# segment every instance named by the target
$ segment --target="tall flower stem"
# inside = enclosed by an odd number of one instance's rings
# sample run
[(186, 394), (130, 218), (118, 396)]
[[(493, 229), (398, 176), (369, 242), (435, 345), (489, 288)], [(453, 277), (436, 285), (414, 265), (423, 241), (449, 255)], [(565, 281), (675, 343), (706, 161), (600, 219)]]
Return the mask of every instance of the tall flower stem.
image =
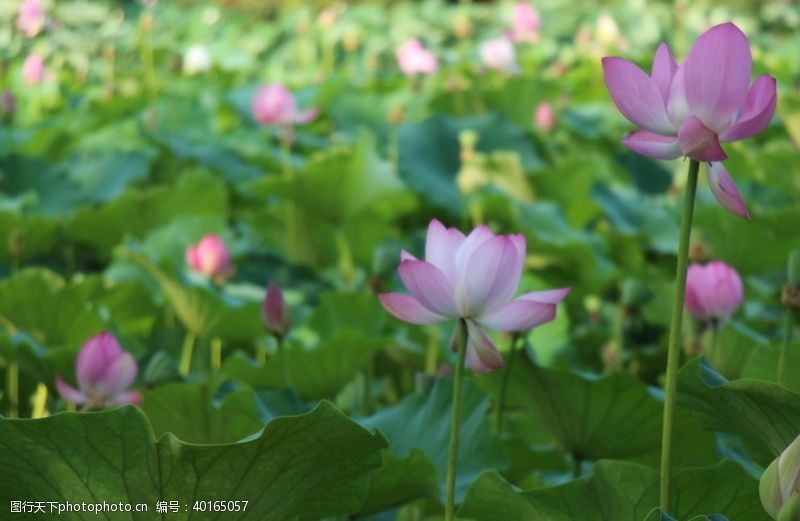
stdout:
[(183, 345), (179, 368), (179, 374), (185, 377), (190, 373), (193, 354), (196, 337), (193, 333), (187, 332)]
[(788, 353), (792, 341), (794, 322), (794, 311), (792, 308), (788, 308), (785, 313), (784, 332), (784, 337), (779, 356), (777, 380), (779, 385), (785, 385), (785, 371), (788, 359)]
[(210, 351), (210, 365), (213, 370), (220, 370), (222, 363), (222, 339), (216, 337), (211, 340)]
[(515, 333), (511, 336), (509, 355), (503, 375), (496, 405), (495, 412), (495, 420), (494, 424), (495, 432), (498, 436), (502, 436), (503, 432), (503, 421), (504, 403), (511, 371), (516, 354), (516, 347), (521, 334)]
[(446, 493), (445, 521), (455, 521), (455, 490), (457, 459), (459, 440), (459, 432), (461, 420), (461, 398), (468, 333), (465, 319), (460, 319), (457, 326), (458, 349), (456, 366), (454, 375), (450, 438), (449, 443), (449, 452)]
[(9, 407), (8, 412), (8, 418), (17, 418), (19, 414), (19, 368), (17, 362), (13, 361), (9, 361), (7, 366), (6, 381), (6, 390), (8, 398)]
[(686, 186), (681, 220), (675, 286), (668, 350), (665, 390), (665, 401), (663, 413), (662, 452), (660, 474), (660, 506), (662, 511), (666, 513), (670, 512), (672, 432), (672, 427), (677, 394), (676, 381), (679, 364), (681, 337), (681, 324), (683, 312), (688, 261), (688, 255), (694, 206), (699, 170), (699, 162), (695, 160), (690, 160), (687, 185)]
[(283, 338), (280, 336), (275, 336), (277, 345), (278, 355), (279, 361), (281, 365), (281, 370), (283, 382), (284, 387), (290, 387), (291, 385), (288, 368), (285, 346), (284, 345)]

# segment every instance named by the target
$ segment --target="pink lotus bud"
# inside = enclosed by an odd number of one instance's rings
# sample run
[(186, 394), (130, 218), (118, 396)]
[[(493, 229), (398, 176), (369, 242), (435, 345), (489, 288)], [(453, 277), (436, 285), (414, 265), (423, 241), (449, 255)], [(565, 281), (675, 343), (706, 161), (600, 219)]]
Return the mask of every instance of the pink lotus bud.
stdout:
[(479, 51), (482, 62), (488, 68), (504, 72), (511, 73), (518, 72), (519, 67), (516, 61), (515, 49), (513, 44), (507, 37), (498, 37), (481, 43)]
[(220, 237), (215, 235), (208, 235), (203, 237), (196, 246), (189, 246), (186, 251), (186, 262), (191, 269), (210, 277), (226, 277), (230, 275), (232, 270), (228, 248)]
[(552, 105), (548, 102), (540, 102), (535, 109), (534, 118), (535, 122), (538, 128), (544, 132), (548, 132), (554, 128), (555, 124), (555, 117)]
[(419, 40), (413, 39), (407, 41), (397, 48), (395, 53), (398, 65), (402, 73), (408, 76), (413, 76), (419, 74), (426, 75), (435, 73), (439, 68), (438, 60), (432, 52), (422, 46)]
[(299, 111), (295, 98), (291, 91), (281, 84), (270, 84), (259, 89), (251, 100), (251, 110), (255, 120), (266, 125), (287, 125), (307, 123), (316, 118), (318, 114), (318, 109), (311, 109), (304, 111)]
[(538, 12), (535, 7), (526, 2), (520, 2), (515, 5), (512, 16), (512, 38), (516, 41), (534, 41), (538, 40), (540, 28), (540, 17)]
[(44, 63), (41, 57), (32, 53), (27, 56), (22, 66), (22, 77), (25, 84), (32, 85), (39, 84), (44, 78)]
[(43, 8), (38, 0), (24, 0), (20, 5), (16, 22), (16, 27), (28, 37), (34, 37), (43, 29), (45, 22), (45, 13)]
[(128, 353), (124, 352), (113, 335), (108, 332), (103, 332), (87, 340), (76, 358), (75, 372), (78, 385), (77, 389), (71, 386), (58, 376), (56, 378), (56, 387), (63, 399), (84, 406), (88, 409), (127, 404), (138, 404), (142, 401), (140, 393), (128, 390), (137, 376), (138, 368), (136, 360)]
[(718, 320), (726, 320), (740, 306), (743, 296), (743, 285), (738, 273), (731, 267), (720, 261), (714, 261), (705, 265), (697, 264), (690, 265), (687, 274), (685, 304), (688, 311), (695, 319), (707, 321)]
[(667, 44), (661, 43), (655, 54), (650, 75), (633, 63), (618, 57), (603, 58), (604, 79), (612, 99), (624, 117), (639, 128), (624, 138), (621, 142), (636, 153), (659, 159), (673, 159), (683, 156), (702, 162), (710, 162), (709, 181), (715, 196), (723, 207), (744, 218), (748, 216), (744, 203), (733, 180), (718, 163), (728, 158), (720, 143), (745, 139), (760, 133), (769, 126), (776, 107), (776, 80), (765, 73), (751, 82), (752, 62), (749, 40), (734, 23), (724, 23), (711, 28), (696, 40), (684, 62), (679, 65), (673, 58)]
[(276, 337), (283, 337), (289, 330), (291, 323), (291, 318), (288, 307), (285, 302), (280, 288), (274, 283), (270, 282), (267, 288), (262, 308), (264, 322), (268, 330)]
[(532, 292), (513, 298), (518, 288), (526, 256), (526, 243), (523, 235), (495, 235), (488, 227), (481, 225), (466, 236), (457, 229), (444, 227), (439, 221), (433, 220), (429, 225), (425, 249), (425, 262), (405, 251), (401, 252), (400, 277), (410, 294), (384, 293), (379, 296), (385, 310), (401, 320), (415, 324), (427, 324), (462, 318), (467, 322), (468, 338), (466, 362), (475, 372), (488, 372), (503, 366), (503, 360), (487, 333), (487, 329), (510, 332), (523, 332), (553, 320), (556, 315), (556, 305), (569, 293), (569, 288)]

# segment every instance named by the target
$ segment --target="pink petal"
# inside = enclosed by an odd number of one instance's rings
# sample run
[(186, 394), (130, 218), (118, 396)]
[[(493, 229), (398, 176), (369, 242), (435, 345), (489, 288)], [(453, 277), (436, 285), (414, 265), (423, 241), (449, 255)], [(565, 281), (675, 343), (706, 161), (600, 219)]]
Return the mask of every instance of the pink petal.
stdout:
[(497, 236), (485, 242), (472, 254), (463, 278), (457, 288), (457, 297), (459, 308), (463, 316), (476, 316), (513, 295), (519, 280), (521, 267), (517, 263), (518, 254), (516, 248), (510, 239), (504, 236)]
[(681, 148), (678, 138), (673, 136), (664, 136), (644, 130), (637, 130), (627, 135), (622, 141), (623, 144), (633, 151), (648, 157), (660, 159), (674, 159), (681, 156)]
[(639, 127), (661, 134), (669, 134), (674, 133), (674, 129), (667, 116), (664, 100), (658, 87), (652, 78), (634, 64), (624, 59), (613, 57), (603, 58), (604, 79), (610, 94), (613, 100), (620, 111), (627, 119)]
[(720, 130), (727, 128), (735, 114), (743, 104), (750, 84), (752, 62), (748, 38), (731, 22), (712, 27), (698, 38), (692, 47), (685, 62), (685, 82), (686, 96), (691, 112), (713, 129)]
[(442, 272), (432, 264), (422, 261), (406, 260), (401, 262), (399, 273), (404, 284), (414, 297), (428, 310), (443, 316), (452, 318), (459, 316), (455, 302), (453, 288)]
[(402, 249), (401, 252), (401, 262), (405, 260), (418, 260), (416, 257), (404, 249)]
[(76, 361), (76, 376), (79, 386), (84, 392), (103, 380), (106, 376), (109, 366), (124, 353), (113, 335), (109, 332), (102, 332), (87, 340), (79, 352)]
[(700, 286), (707, 281), (707, 277), (704, 276), (705, 270), (703, 266), (698, 264), (691, 264), (687, 271), (687, 279), (685, 297), (685, 305), (687, 310), (691, 316), (698, 320), (706, 320), (710, 315), (707, 306), (702, 297), (705, 292)]
[(466, 362), (472, 370), (478, 373), (486, 373), (504, 366), (504, 362), (491, 339), (486, 335), (482, 328), (471, 320), (467, 320), (468, 334), (468, 340), (466, 358)]
[(384, 293), (379, 295), (379, 299), (386, 310), (397, 318), (406, 322), (414, 324), (428, 324), (440, 322), (446, 320), (446, 318), (430, 311), (421, 304), (417, 299), (412, 296), (398, 293)]
[(138, 371), (138, 365), (135, 359), (128, 353), (124, 353), (111, 363), (107, 368), (106, 374), (103, 379), (97, 382), (94, 389), (100, 389), (108, 396), (113, 396), (119, 394), (128, 388), (135, 381)]
[(686, 97), (684, 76), (685, 78), (685, 64), (680, 64), (673, 77), (669, 93), (667, 105), (667, 110), (668, 116), (674, 128), (679, 128), (682, 124), (690, 115), (690, 109)]
[(303, 111), (299, 111), (294, 115), (293, 120), (294, 123), (305, 124), (310, 122), (317, 118), (320, 112), (319, 109), (314, 108)]
[(750, 219), (749, 213), (737, 187), (730, 175), (721, 163), (711, 163), (708, 172), (708, 180), (710, 189), (719, 203), (727, 210), (745, 219)]
[(458, 230), (446, 228), (440, 221), (435, 219), (430, 222), (427, 233), (425, 251), (425, 260), (438, 268), (447, 278), (454, 287), (456, 278), (455, 261), (456, 252), (465, 239), (464, 235)]
[(88, 401), (88, 397), (67, 383), (60, 377), (56, 376), (55, 382), (57, 390), (64, 400), (77, 404), (82, 404)]
[(136, 391), (128, 391), (115, 395), (111, 397), (106, 401), (105, 405), (109, 406), (122, 405), (141, 405), (142, 401), (142, 396), (140, 392)]
[(518, 298), (500, 305), (479, 317), (480, 324), (490, 329), (500, 331), (517, 332), (529, 330), (537, 326), (553, 320), (556, 315), (556, 304)]
[(673, 78), (678, 68), (678, 66), (671, 54), (668, 45), (662, 42), (657, 49), (652, 66), (651, 72), (651, 76), (662, 96), (665, 108), (669, 97), (670, 89)]
[(768, 75), (762, 75), (756, 79), (749, 91), (742, 111), (736, 123), (722, 134), (720, 138), (722, 142), (744, 139), (755, 135), (766, 129), (773, 117), (777, 103), (776, 80)]
[(530, 300), (540, 302), (556, 304), (562, 301), (570, 292), (572, 288), (564, 288), (531, 292), (521, 295), (518, 299)]
[(717, 134), (703, 123), (697, 116), (691, 116), (683, 123), (678, 132), (678, 136), (680, 143), (682, 153), (692, 159), (699, 161), (721, 161), (728, 158), (721, 146)]
[(491, 229), (484, 225), (479, 225), (468, 235), (457, 250), (455, 256), (455, 260), (457, 280), (462, 279), (471, 256), (475, 251), (479, 247), (485, 242), (491, 239), (495, 236)]

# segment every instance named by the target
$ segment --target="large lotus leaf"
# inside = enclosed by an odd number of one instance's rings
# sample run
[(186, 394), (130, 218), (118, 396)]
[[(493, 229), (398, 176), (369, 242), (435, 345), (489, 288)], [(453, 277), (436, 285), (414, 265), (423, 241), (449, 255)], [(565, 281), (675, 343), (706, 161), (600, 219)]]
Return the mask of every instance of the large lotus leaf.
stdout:
[(429, 458), (421, 450), (413, 449), (407, 458), (399, 458), (388, 450), (384, 451), (384, 463), (382, 467), (374, 472), (371, 478), (368, 496), (358, 513), (364, 515), (383, 511), (416, 499), (425, 498), (437, 500), (439, 492), (438, 471)]
[[(247, 442), (219, 445), (188, 445), (169, 433), (157, 439), (143, 412), (131, 406), (100, 413), (62, 413), (40, 420), (0, 420), (0, 458), (7, 470), (0, 475), (0, 501), (7, 506), (11, 501), (108, 502), (145, 503), (150, 513), (132, 513), (128, 518), (138, 520), (154, 519), (156, 501), (180, 501), (180, 512), (167, 514), (170, 519), (185, 520), (198, 517), (198, 512), (192, 512), (196, 501), (248, 501), (247, 507), (236, 519), (266, 521), (297, 519), (311, 520), (351, 513), (359, 508), (368, 492), (369, 472), (381, 466), (381, 450), (387, 446), (384, 439), (361, 428), (328, 403), (324, 402), (308, 414), (277, 419), (268, 424), (260, 435)], [(95, 519), (96, 513), (68, 513), (61, 516), (65, 520)]]
[[(459, 517), (479, 521), (525, 521), (537, 519), (552, 521), (606, 521), (642, 521), (657, 507), (659, 500), (659, 485), (657, 472), (641, 465), (627, 462), (605, 460), (597, 463), (591, 476), (549, 488), (520, 492), (494, 472), (484, 472), (470, 488), (459, 512)], [(678, 519), (687, 520), (695, 516), (718, 512), (738, 521), (768, 521), (769, 517), (761, 506), (758, 494), (758, 482), (747, 474), (737, 463), (724, 462), (715, 467), (683, 470), (675, 476), (673, 499)]]
[(35, 214), (27, 215), (20, 215), (14, 212), (6, 211), (0, 211), (0, 262), (8, 265), (21, 264), (27, 260), (49, 252), (54, 252), (56, 241), (56, 220)]
[(121, 193), (128, 184), (145, 179), (149, 174), (153, 159), (152, 155), (135, 152), (84, 152), (71, 157), (66, 166), (68, 177), (84, 191), (91, 202), (102, 202), (109, 201)]
[(77, 184), (65, 177), (60, 169), (40, 159), (26, 156), (13, 155), (0, 158), (0, 193), (19, 199), (24, 198), (23, 205), (26, 211), (35, 212), (50, 216), (59, 216), (71, 213), (86, 200), (85, 195)]

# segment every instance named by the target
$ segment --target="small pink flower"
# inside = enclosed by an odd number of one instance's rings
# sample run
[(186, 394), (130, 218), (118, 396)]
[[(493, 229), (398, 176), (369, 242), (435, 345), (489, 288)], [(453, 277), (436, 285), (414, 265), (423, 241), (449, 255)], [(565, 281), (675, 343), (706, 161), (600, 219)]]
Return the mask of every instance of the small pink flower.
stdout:
[(291, 319), (288, 308), (284, 300), (283, 295), (279, 287), (275, 283), (270, 282), (267, 288), (262, 307), (262, 313), (264, 322), (268, 330), (277, 337), (283, 337), (288, 331), (291, 324)]
[(276, 83), (261, 87), (254, 95), (251, 102), (251, 110), (255, 120), (266, 125), (288, 125), (308, 123), (317, 117), (319, 112), (316, 108), (303, 111), (299, 111), (294, 95), (285, 86)]
[(56, 376), (56, 386), (59, 393), (65, 400), (83, 406), (88, 409), (128, 404), (140, 404), (142, 396), (139, 392), (127, 390), (136, 378), (138, 371), (137, 361), (128, 353), (124, 352), (113, 335), (108, 332), (103, 332), (87, 340), (76, 358), (75, 373), (78, 385), (77, 389), (66, 383), (60, 376)]
[(743, 285), (740, 277), (734, 269), (722, 261), (715, 261), (705, 265), (693, 264), (688, 268), (686, 287), (685, 305), (691, 316), (698, 320), (707, 321), (715, 320), (720, 321), (727, 320), (734, 311), (740, 306), (743, 296)]
[(186, 251), (186, 261), (189, 267), (195, 271), (210, 277), (226, 277), (230, 275), (232, 271), (229, 252), (227, 247), (223, 240), (218, 236), (214, 235), (205, 235), (196, 246), (189, 246)]
[(44, 78), (45, 72), (43, 59), (37, 55), (32, 53), (27, 56), (22, 66), (22, 78), (24, 82), (29, 85), (35, 85), (40, 83)]
[(744, 139), (758, 134), (769, 125), (776, 107), (776, 80), (768, 75), (761, 75), (751, 83), (752, 62), (748, 38), (733, 23), (725, 23), (711, 28), (697, 39), (684, 62), (678, 65), (672, 57), (669, 49), (664, 42), (657, 48), (650, 76), (630, 61), (615, 57), (603, 58), (604, 79), (612, 98), (623, 116), (641, 129), (631, 133), (621, 141), (631, 150), (646, 156), (662, 159), (674, 159), (680, 156), (711, 163), (709, 183), (716, 198), (723, 207), (740, 217), (749, 218), (745, 204), (735, 184), (720, 162), (728, 158), (720, 143)]
[(479, 49), (479, 53), (482, 61), (485, 66), (491, 69), (509, 73), (514, 73), (519, 71), (519, 67), (516, 60), (514, 45), (507, 37), (498, 37), (486, 41), (482, 43)]
[(534, 115), (534, 120), (539, 129), (545, 132), (547, 132), (553, 129), (555, 125), (555, 116), (553, 108), (551, 104), (547, 102), (541, 102), (536, 107)]
[(28, 37), (31, 38), (37, 35), (43, 28), (45, 24), (45, 13), (43, 8), (38, 0), (24, 0), (20, 5), (16, 22), (16, 27)]
[(435, 73), (439, 68), (438, 60), (434, 54), (423, 46), (418, 39), (410, 39), (397, 48), (395, 53), (398, 65), (402, 73), (408, 76), (413, 76), (418, 74), (427, 75)]
[(539, 14), (535, 7), (526, 2), (518, 2), (514, 8), (512, 16), (512, 29), (511, 33), (512, 37), (515, 41), (526, 41), (530, 42), (538, 40), (541, 22)]
[(455, 228), (446, 228), (436, 219), (429, 224), (425, 249), (425, 261), (419, 260), (406, 251), (402, 252), (399, 273), (404, 284), (411, 294), (383, 293), (379, 297), (386, 310), (397, 318), (413, 324), (427, 324), (462, 318), (467, 321), (468, 339), (466, 362), (476, 372), (488, 372), (505, 364), (485, 329), (514, 332), (525, 331), (555, 319), (556, 304), (566, 296), (570, 288), (527, 293), (514, 299), (521, 277), (526, 254), (524, 235), (495, 235), (488, 227), (481, 225), (466, 236)]

